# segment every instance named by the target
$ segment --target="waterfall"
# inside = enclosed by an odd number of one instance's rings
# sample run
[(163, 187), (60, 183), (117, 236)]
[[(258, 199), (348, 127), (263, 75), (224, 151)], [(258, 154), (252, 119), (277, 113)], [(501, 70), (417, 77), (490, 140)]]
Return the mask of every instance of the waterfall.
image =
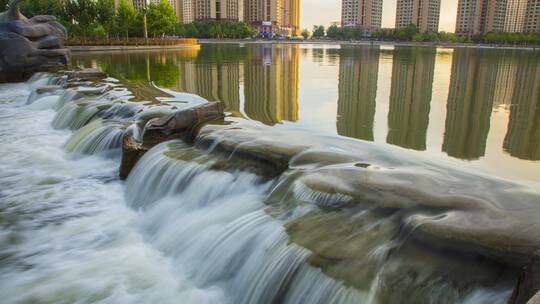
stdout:
[[(194, 148), (178, 141), (163, 143), (149, 151), (139, 162), (127, 181), (126, 198), (133, 208), (144, 209), (143, 222), (148, 239), (158, 248), (174, 259), (177, 267), (201, 288), (224, 285), (228, 303), (268, 303), (290, 298), (292, 303), (301, 303), (303, 293), (309, 292), (303, 274), (325, 283), (326, 293), (319, 294), (320, 298), (314, 297), (312, 303), (325, 303), (329, 299), (335, 299), (335, 303), (347, 303), (343, 299), (354, 298), (355, 293), (338, 281), (332, 280), (306, 263), (311, 252), (289, 241), (282, 221), (274, 218), (266, 212), (265, 197), (273, 183), (251, 173), (240, 171), (229, 172), (211, 169), (216, 162), (200, 151), (195, 153)], [(300, 291), (291, 287), (297, 285)]]
[(58, 129), (65, 129), (67, 128), (75, 130), (80, 128), (87, 124), (100, 110), (98, 105), (88, 104), (83, 101), (81, 102), (73, 102), (65, 104), (58, 112), (52, 123), (53, 126)]
[(115, 121), (97, 119), (76, 131), (65, 145), (65, 149), (69, 152), (81, 154), (96, 154), (101, 153), (107, 155), (112, 155), (119, 156), (121, 152), (122, 140), (126, 125)]

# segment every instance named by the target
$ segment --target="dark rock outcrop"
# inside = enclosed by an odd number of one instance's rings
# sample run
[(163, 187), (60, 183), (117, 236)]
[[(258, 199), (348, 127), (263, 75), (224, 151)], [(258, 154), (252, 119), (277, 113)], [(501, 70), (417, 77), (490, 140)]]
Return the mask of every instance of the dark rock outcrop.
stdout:
[(217, 102), (212, 102), (191, 108), (180, 110), (174, 113), (157, 118), (152, 119), (146, 123), (143, 133), (142, 142), (137, 142), (133, 136), (129, 134), (125, 135), (123, 140), (122, 157), (120, 168), (120, 179), (126, 179), (133, 168), (141, 157), (152, 147), (162, 142), (174, 139), (181, 139), (189, 141), (193, 138), (193, 131), (197, 129), (200, 125), (206, 122), (224, 117), (224, 109), (222, 104)]
[(145, 147), (140, 143), (135, 140), (130, 134), (126, 134), (123, 139), (122, 150), (122, 157), (119, 171), (119, 175), (122, 180), (126, 179), (133, 168), (140, 159), (149, 149)]
[(521, 272), (509, 303), (514, 304), (529, 304), (540, 303), (540, 256), (538, 254), (531, 259), (530, 263), (522, 267)]
[(21, 1), (12, 0), (8, 11), (4, 13), (0, 14), (0, 81), (3, 82), (19, 81), (24, 80), (36, 72), (54, 70), (63, 67), (69, 63), (70, 59), (70, 51), (63, 46), (67, 36), (67, 30), (58, 22), (54, 16), (37, 16), (27, 19), (19, 13), (17, 5)]
[(184, 137), (184, 139), (190, 139), (186, 137), (192, 136), (192, 130), (202, 123), (219, 118), (224, 117), (224, 109), (221, 103), (212, 102), (184, 110), (159, 118), (151, 119), (146, 125), (143, 136), (143, 144), (146, 146), (153, 146), (164, 141), (176, 138)]

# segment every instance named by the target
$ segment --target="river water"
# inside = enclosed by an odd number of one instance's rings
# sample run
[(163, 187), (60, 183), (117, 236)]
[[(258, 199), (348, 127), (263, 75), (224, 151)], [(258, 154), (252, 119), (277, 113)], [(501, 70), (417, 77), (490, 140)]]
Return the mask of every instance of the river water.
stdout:
[[(73, 90), (60, 89), (50, 94), (35, 94), (35, 88), (46, 84), (63, 84), (65, 81), (41, 74), (26, 83), (0, 85), (0, 296), (3, 303), (507, 303), (517, 277), (516, 268), (507, 258), (467, 248), (468, 241), (497, 251), (500, 239), (507, 248), (522, 248), (522, 243), (537, 247), (539, 239), (535, 229), (540, 211), (535, 175), (525, 170), (518, 181), (507, 181), (508, 174), (492, 177), (482, 172), (488, 162), (475, 154), (467, 161), (443, 158), (418, 141), (407, 150), (377, 142), (378, 127), (342, 125), (332, 112), (324, 110), (324, 86), (331, 86), (320, 78), (321, 94), (314, 101), (318, 114), (305, 105), (275, 104), (250, 108), (246, 95), (261, 96), (260, 86), (247, 87), (249, 69), (257, 73), (257, 54), (265, 54), (265, 47), (254, 46), (252, 51), (229, 51), (228, 46), (170, 53), (101, 54), (74, 59), (80, 65), (99, 65), (119, 79), (107, 79), (98, 85), (83, 84)], [(209, 52), (213, 60), (242, 60), (241, 80), (234, 80), (234, 71), (215, 76), (241, 82), (229, 94), (241, 94), (238, 106), (227, 104), (231, 129), (245, 128), (273, 150), (273, 143), (309, 146), (290, 161), (290, 169), (272, 176), (260, 174), (251, 163), (236, 158), (234, 154), (215, 153), (214, 149), (228, 139), (229, 129), (205, 130), (193, 146), (177, 140), (157, 145), (142, 158), (125, 182), (118, 179), (121, 139), (125, 132), (141, 133), (140, 126), (153, 116), (216, 99), (194, 89), (181, 89), (177, 86), (195, 76), (182, 76), (187, 71), (177, 67), (190, 63), (200, 70), (206, 57), (198, 58), (200, 52)], [(334, 55), (322, 60), (313, 49), (296, 51), (322, 70), (338, 66)], [(208, 77), (196, 77), (198, 85), (223, 93), (223, 81), (214, 82), (216, 67), (207, 65)], [(534, 149), (516, 158), (499, 146), (500, 153), (517, 163), (537, 166)], [(276, 80), (260, 83), (269, 94), (281, 94), (290, 101), (290, 93), (276, 90), (284, 85), (268, 86)], [(457, 246), (448, 241), (432, 241), (446, 236), (464, 241)], [(361, 141), (332, 134), (330, 125), (342, 136), (368, 137)], [(304, 84), (320, 76), (313, 71), (311, 77), (296, 80)], [(307, 122), (310, 113), (321, 118), (320, 123)], [(334, 191), (328, 191), (327, 183), (337, 182)], [(283, 65), (282, 77), (293, 64)], [(357, 175), (365, 184), (352, 184)], [(355, 134), (340, 134), (349, 128)], [(262, 62), (263, 66), (274, 66), (272, 62)]]
[(199, 95), (209, 100), (218, 100), (225, 103), (229, 111), (240, 116), (278, 127), (299, 128), (313, 132), (342, 136), (388, 144), (430, 155), (442, 161), (455, 160), (457, 166), (470, 167), (505, 178), (540, 182), (540, 170), (540, 53), (531, 51), (486, 49), (375, 46), (301, 45), (206, 44), (198, 48), (174, 51), (75, 54), (74, 63), (85, 66), (99, 66), (116, 76), (136, 82), (153, 82), (158, 86)]

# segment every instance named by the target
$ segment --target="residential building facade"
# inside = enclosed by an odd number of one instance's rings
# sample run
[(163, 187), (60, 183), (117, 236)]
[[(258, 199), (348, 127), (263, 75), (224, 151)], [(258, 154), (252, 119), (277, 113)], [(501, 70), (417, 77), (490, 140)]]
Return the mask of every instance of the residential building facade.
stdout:
[(527, 8), (525, 14), (525, 21), (524, 30), (525, 32), (529, 32), (540, 33), (540, 0), (529, 0), (527, 4)]
[(244, 0), (244, 11), (245, 21), (249, 23), (261, 32), (283, 35), (290, 35), (295, 36), (299, 34), (300, 30), (300, 0)]
[(441, 0), (397, 0), (396, 22), (395, 27), (398, 28), (406, 27), (412, 24), (417, 26), (421, 32), (437, 32), (439, 26), (440, 8)]
[(460, 0), (458, 4), (458, 9), (455, 33), (463, 35), (474, 35), (483, 34), (491, 32), (540, 32), (540, 0)]
[(353, 27), (357, 26), (363, 28), (367, 32), (374, 32), (381, 28), (382, 16), (382, 8), (383, 0), (342, 0), (342, 18), (341, 22), (342, 26)]
[(208, 20), (239, 21), (243, 21), (244, 19), (243, 0), (193, 0), (193, 19), (200, 21)]

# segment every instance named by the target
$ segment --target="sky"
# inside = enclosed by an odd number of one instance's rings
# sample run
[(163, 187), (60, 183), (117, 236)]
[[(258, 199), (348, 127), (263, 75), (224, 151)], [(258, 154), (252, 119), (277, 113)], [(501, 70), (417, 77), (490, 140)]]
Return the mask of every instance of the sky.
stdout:
[[(301, 26), (310, 30), (317, 24), (321, 24), (327, 27), (331, 22), (340, 21), (341, 17), (341, 0), (301, 0)], [(455, 26), (455, 22), (457, 11), (457, 0), (441, 0), (441, 7), (439, 31), (443, 31), (454, 32)], [(395, 26), (396, 0), (383, 0), (383, 8), (382, 27), (386, 28)]]

